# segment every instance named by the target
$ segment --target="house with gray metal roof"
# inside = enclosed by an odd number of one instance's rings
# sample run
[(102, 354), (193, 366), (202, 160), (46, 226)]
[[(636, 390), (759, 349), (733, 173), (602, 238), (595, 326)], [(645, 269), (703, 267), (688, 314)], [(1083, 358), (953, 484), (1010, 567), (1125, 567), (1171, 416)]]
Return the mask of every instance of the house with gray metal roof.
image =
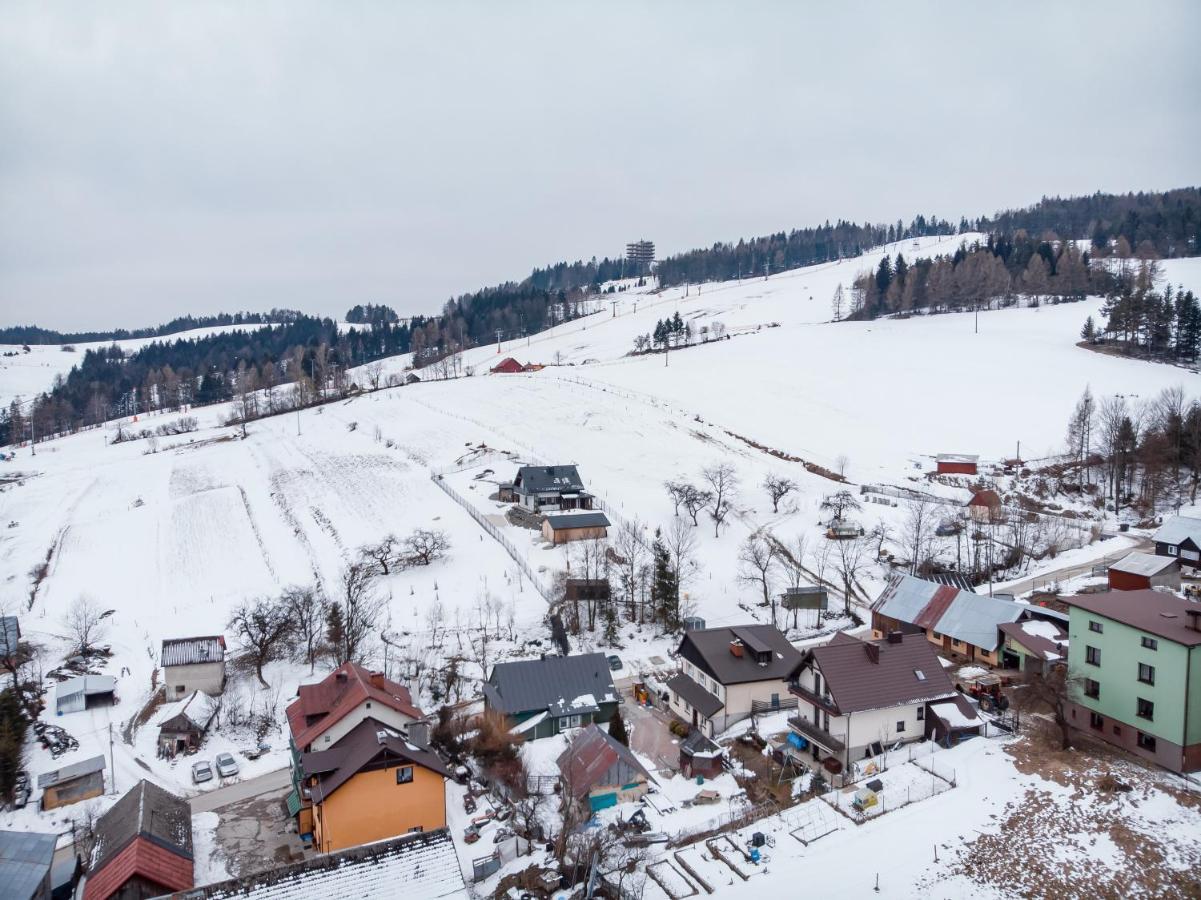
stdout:
[(604, 512), (569, 512), (547, 514), (542, 520), (542, 532), (544, 539), (553, 544), (559, 544), (580, 540), (605, 538), (611, 524)]
[(531, 740), (543, 738), (592, 723), (607, 723), (617, 709), (618, 698), (606, 657), (598, 652), (573, 656), (555, 657), (496, 664), (482, 688), (486, 709), (503, 714), (512, 724), (512, 730)]
[(946, 655), (997, 666), (1002, 664), (1000, 649), (1004, 642), (999, 627), (1002, 623), (1018, 621), (1037, 612), (1037, 608), (1003, 599), (961, 590), (951, 585), (942, 585), (909, 575), (894, 575), (872, 607), (873, 637), (880, 639), (895, 631), (911, 630), (915, 626), (924, 632), (929, 642), (942, 650)]
[(40, 775), (37, 779), (37, 787), (43, 791), (40, 803), (44, 811), (99, 796), (104, 793), (104, 772), (106, 764), (104, 756), (95, 756)]
[(57, 839), (57, 835), (17, 831), (0, 831), (0, 883), (3, 887), (3, 895), (14, 900), (50, 900), (52, 889), (51, 874)]
[(629, 748), (623, 745), (594, 723), (578, 733), (557, 760), (564, 792), (577, 803), (587, 802), (589, 811), (593, 812), (623, 803), (636, 801), (648, 792), (651, 775)]
[(593, 497), (587, 491), (575, 465), (532, 466), (520, 466), (512, 484), (512, 494), (520, 505), (530, 510), (537, 511), (547, 508), (563, 510), (568, 509), (591, 509)]
[(796, 706), (796, 701), (788, 694), (788, 684), (801, 663), (801, 654), (778, 629), (771, 625), (749, 624), (739, 626), (698, 629), (686, 631), (678, 648), (679, 670), (667, 683), (671, 711), (710, 737), (751, 715)]
[(1179, 560), (1182, 566), (1201, 568), (1201, 518), (1181, 516), (1173, 516), (1166, 519), (1153, 536), (1156, 555), (1172, 557)]

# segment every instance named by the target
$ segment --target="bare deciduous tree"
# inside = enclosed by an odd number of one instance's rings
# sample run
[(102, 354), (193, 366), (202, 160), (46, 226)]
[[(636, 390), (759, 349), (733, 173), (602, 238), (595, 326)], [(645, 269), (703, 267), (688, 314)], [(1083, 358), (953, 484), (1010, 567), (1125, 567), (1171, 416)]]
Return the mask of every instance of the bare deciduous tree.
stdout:
[(849, 512), (857, 512), (862, 508), (856, 497), (848, 491), (842, 490), (823, 498), (820, 509), (832, 513), (833, 520), (844, 520)]
[(1070, 673), (1065, 664), (1052, 666), (1042, 673), (1027, 673), (1022, 689), (1012, 694), (1014, 705), (1023, 710), (1050, 715), (1060, 731), (1061, 749), (1066, 750), (1072, 746), (1072, 726), (1067, 714), (1068, 706), (1083, 692), (1084, 676)]
[(72, 654), (89, 654), (105, 637), (107, 630), (106, 620), (108, 613), (100, 608), (96, 601), (88, 595), (80, 595), (70, 606), (62, 622), (72, 643)]
[(339, 665), (352, 660), (356, 662), (363, 657), (367, 642), (374, 631), (386, 601), (376, 592), (374, 581), (375, 577), (369, 566), (353, 562), (343, 572), (339, 580), (340, 598), (330, 606), (338, 608), (336, 614), (331, 607), (330, 613), (338, 619), (338, 629), (326, 629), (331, 641), (331, 649)]
[(709, 486), (712, 497), (709, 507), (711, 517), (715, 524), (715, 537), (719, 535), (720, 528), (732, 507), (732, 503), (737, 491), (738, 481), (734, 466), (729, 463), (721, 463), (702, 470), (702, 477)]
[(772, 624), (776, 626), (777, 616), (777, 599), (772, 589), (772, 575), (777, 563), (777, 553), (775, 541), (769, 532), (756, 531), (745, 540), (740, 550), (738, 560), (739, 564), (738, 579), (742, 582), (760, 589), (762, 593), (762, 605), (770, 606)]
[(263, 675), (263, 668), (266, 663), (282, 655), (293, 627), (289, 608), (284, 601), (261, 597), (253, 600), (243, 600), (231, 613), (228, 626), (242, 647), (253, 660), (258, 681), (265, 689), (270, 688)]
[(378, 390), (381, 384), (383, 365), (382, 361), (374, 361), (363, 368), (372, 390)]
[(695, 557), (697, 543), (696, 532), (681, 520), (675, 519), (665, 536), (665, 543), (670, 559), (672, 572), (675, 582), (676, 597), (674, 597), (677, 613), (680, 607), (681, 592), (697, 573), (698, 567)]
[(631, 621), (635, 621), (637, 600), (640, 593), (640, 582), (648, 553), (644, 540), (642, 524), (636, 519), (621, 524), (614, 539), (614, 549), (617, 559), (618, 580), (626, 606), (626, 616)]
[(449, 538), (445, 531), (428, 529), (418, 529), (404, 539), (405, 559), (411, 565), (428, 565), (446, 555), (451, 546)]
[(298, 650), (303, 654), (303, 660), (309, 664), (311, 674), (322, 646), (328, 612), (328, 602), (319, 590), (310, 586), (288, 586), (281, 595), (281, 600), (286, 607), (293, 626)]
[(842, 582), (844, 597), (844, 612), (849, 615), (851, 611), (851, 604), (854, 588), (854, 583), (862, 568), (868, 545), (868, 540), (863, 537), (856, 537), (837, 541), (835, 551), (835, 567)]
[(909, 557), (911, 574), (918, 574), (928, 558), (933, 531), (935, 510), (930, 501), (920, 498), (907, 501), (905, 517), (902, 527), (901, 543)]
[(372, 565), (378, 575), (386, 575), (390, 574), (391, 569), (398, 566), (402, 561), (398, 553), (399, 540), (395, 535), (389, 534), (377, 544), (367, 545), (361, 548), (360, 553), (364, 560)]
[(762, 484), (772, 502), (773, 512), (777, 514), (779, 503), (782, 499), (797, 488), (796, 483), (787, 477), (774, 474), (767, 474)]

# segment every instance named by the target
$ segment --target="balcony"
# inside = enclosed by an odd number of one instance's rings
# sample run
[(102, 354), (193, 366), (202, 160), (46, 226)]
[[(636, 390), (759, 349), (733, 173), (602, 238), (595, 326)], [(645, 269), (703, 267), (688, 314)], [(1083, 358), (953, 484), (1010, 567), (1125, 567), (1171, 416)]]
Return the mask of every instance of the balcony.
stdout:
[(842, 714), (830, 697), (819, 695), (797, 683), (790, 683), (789, 689), (792, 694), (831, 715), (838, 716)]
[(790, 728), (801, 736), (834, 754), (842, 754), (846, 748), (844, 742), (829, 733), (814, 723), (798, 717), (792, 717), (787, 720)]

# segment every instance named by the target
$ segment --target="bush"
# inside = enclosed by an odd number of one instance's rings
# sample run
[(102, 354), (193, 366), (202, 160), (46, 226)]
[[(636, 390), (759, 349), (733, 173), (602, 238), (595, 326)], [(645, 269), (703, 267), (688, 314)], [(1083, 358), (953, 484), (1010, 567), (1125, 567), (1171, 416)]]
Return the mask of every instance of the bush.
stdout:
[(690, 726), (680, 721), (673, 720), (669, 726), (669, 731), (673, 734), (680, 737), (687, 737), (690, 732)]

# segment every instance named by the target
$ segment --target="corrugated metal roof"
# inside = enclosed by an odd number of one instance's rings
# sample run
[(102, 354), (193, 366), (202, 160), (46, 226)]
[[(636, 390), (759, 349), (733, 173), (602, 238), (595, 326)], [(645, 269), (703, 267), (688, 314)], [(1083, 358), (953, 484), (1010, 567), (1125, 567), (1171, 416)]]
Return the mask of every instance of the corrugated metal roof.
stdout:
[(1127, 556), (1110, 566), (1110, 570), (1130, 574), (1150, 577), (1159, 574), (1168, 569), (1179, 565), (1177, 558), (1144, 553), (1139, 551), (1133, 551)]
[(959, 590), (908, 575), (893, 576), (884, 592), (873, 606), (873, 610), (887, 617), (929, 629), (984, 649), (995, 649), (999, 643), (998, 627), (1001, 623), (1017, 621), (1028, 607), (1011, 601)]
[(223, 661), (225, 654), (224, 636), (202, 636), (189, 638), (167, 639), (162, 642), (161, 663), (163, 667), (216, 662)]
[(15, 831), (0, 831), (0, 885), (3, 885), (4, 895), (21, 899), (34, 897), (51, 867), (58, 835)]
[(1176, 545), (1190, 539), (1197, 545), (1201, 547), (1201, 519), (1197, 518), (1181, 516), (1173, 516), (1164, 521), (1163, 525), (1153, 534), (1153, 541)]
[(595, 787), (627, 784), (632, 783), (638, 774), (649, 780), (651, 776), (629, 749), (621, 744), (596, 725), (592, 724), (582, 730), (557, 760), (557, 764), (573, 795), (577, 798), (584, 796)]
[(64, 698), (82, 693), (88, 696), (115, 692), (117, 681), (115, 677), (102, 675), (86, 675), (75, 677), (62, 682), (56, 687), (56, 698), (60, 701)]
[(491, 690), (485, 692), (489, 705), (501, 712), (515, 714), (564, 707), (570, 710), (577, 699), (591, 698), (592, 702), (584, 704), (575, 712), (581, 712), (583, 705), (591, 706), (616, 701), (616, 694), (607, 660), (602, 653), (501, 663), (495, 665), (489, 678)]
[(452, 840), (446, 828), (433, 831), (413, 834), (322, 855), (295, 864), (172, 895), (179, 900), (332, 900), (336, 898), (372, 898), (376, 900), (439, 900), (469, 897)]
[(105, 767), (105, 757), (99, 756), (80, 761), (53, 771), (44, 773), (38, 776), (37, 787), (44, 788), (69, 781), (97, 772), (103, 771)]

